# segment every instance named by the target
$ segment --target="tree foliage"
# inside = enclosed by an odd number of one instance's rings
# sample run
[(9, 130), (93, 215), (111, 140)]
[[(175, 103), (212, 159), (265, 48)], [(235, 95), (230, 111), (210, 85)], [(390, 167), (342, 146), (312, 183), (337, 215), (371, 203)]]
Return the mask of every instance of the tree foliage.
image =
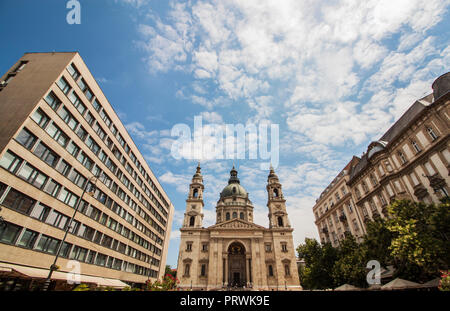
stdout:
[(439, 276), (440, 270), (447, 270), (450, 265), (450, 205), (448, 200), (439, 204), (426, 204), (403, 200), (393, 202), (388, 208), (390, 218), (386, 219), (379, 218), (366, 224), (367, 233), (361, 242), (357, 242), (353, 236), (349, 235), (341, 241), (339, 247), (334, 248), (328, 243), (322, 245), (314, 239), (305, 239), (305, 243), (298, 246), (297, 250), (299, 257), (305, 259), (305, 266), (298, 269), (302, 285), (306, 289), (322, 289), (335, 287), (346, 283), (361, 287), (367, 287), (366, 278), (367, 273), (366, 264), (371, 260), (378, 260), (382, 267), (394, 265), (396, 272), (394, 276), (413, 281), (423, 282)]

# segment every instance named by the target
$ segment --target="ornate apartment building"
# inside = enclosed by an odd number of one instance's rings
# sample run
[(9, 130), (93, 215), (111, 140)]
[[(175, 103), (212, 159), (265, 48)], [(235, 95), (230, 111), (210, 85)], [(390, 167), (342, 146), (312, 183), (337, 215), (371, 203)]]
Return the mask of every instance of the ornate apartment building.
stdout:
[(149, 279), (154, 280), (163, 277), (174, 208), (166, 194), (82, 59), (77, 52), (65, 53), (27, 53), (1, 78), (0, 93), (0, 215), (5, 221), (0, 228), (0, 266), (3, 272), (1, 277), (8, 278), (8, 271), (24, 280), (31, 279), (36, 283), (46, 277), (74, 210), (78, 208), (66, 239), (61, 247), (57, 264), (61, 268), (53, 274), (54, 281), (65, 281), (69, 260), (77, 260), (80, 264), (81, 282), (95, 283), (100, 285), (143, 284)]
[(281, 185), (278, 178), (273, 169), (270, 170), (266, 187), (268, 193), (269, 229), (253, 223), (253, 205), (246, 190), (241, 186), (235, 167), (231, 169), (228, 184), (222, 191), (216, 207), (216, 224), (206, 228), (202, 227), (203, 215), (203, 195), (204, 187), (200, 166), (198, 166), (189, 189), (181, 235), (177, 274), (180, 281), (179, 288), (194, 289), (215, 290), (232, 286), (242, 287), (260, 290), (301, 290), (298, 273), (292, 234), (293, 230), (289, 221)]
[[(377, 217), (388, 217), (387, 206), (393, 199), (407, 199), (429, 203), (438, 203), (442, 197), (449, 197), (450, 189), (450, 160), (449, 137), (450, 113), (449, 109), (450, 97), (450, 73), (446, 73), (435, 80), (432, 86), (434, 92), (416, 101), (380, 139), (371, 143), (361, 158), (354, 157), (338, 177), (342, 175), (341, 179), (345, 180), (346, 190), (352, 194), (348, 201), (352, 206), (355, 216), (349, 218), (349, 205), (342, 204), (336, 198), (330, 210), (330, 201), (341, 186), (338, 180), (333, 181), (322, 194), (313, 208), (321, 240), (331, 242), (335, 247), (345, 235), (340, 233), (346, 228), (349, 233), (359, 238), (365, 231), (364, 223)], [(341, 215), (339, 211), (344, 212), (346, 218), (333, 217)], [(347, 209), (339, 206), (345, 205)]]

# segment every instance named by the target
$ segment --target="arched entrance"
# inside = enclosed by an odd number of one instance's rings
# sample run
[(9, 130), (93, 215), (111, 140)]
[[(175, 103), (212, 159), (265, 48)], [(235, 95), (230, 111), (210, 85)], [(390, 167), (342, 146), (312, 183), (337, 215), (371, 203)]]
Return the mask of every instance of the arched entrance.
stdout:
[(234, 242), (229, 246), (228, 251), (228, 285), (231, 286), (243, 287), (247, 283), (246, 274), (246, 253), (245, 248), (242, 244), (238, 242)]

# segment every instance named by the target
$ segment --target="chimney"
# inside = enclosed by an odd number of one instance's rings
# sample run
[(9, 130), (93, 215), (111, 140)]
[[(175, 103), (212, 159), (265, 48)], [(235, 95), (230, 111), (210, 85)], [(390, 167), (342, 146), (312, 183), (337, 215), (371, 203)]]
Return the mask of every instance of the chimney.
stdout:
[(439, 98), (445, 94), (450, 91), (450, 72), (447, 72), (439, 77), (434, 81), (432, 85), (434, 101), (435, 101)]

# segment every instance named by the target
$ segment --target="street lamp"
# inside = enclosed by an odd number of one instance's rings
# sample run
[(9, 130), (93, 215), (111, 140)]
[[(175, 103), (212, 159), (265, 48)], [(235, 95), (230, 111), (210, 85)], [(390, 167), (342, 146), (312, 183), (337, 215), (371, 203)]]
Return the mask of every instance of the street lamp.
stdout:
[[(43, 291), (47, 291), (51, 282), (51, 277), (53, 273), (53, 271), (57, 270), (57, 268), (56, 263), (59, 257), (59, 254), (64, 243), (68, 233), (72, 226), (72, 223), (77, 212), (80, 204), (84, 195), (86, 192), (89, 185), (93, 185), (93, 186), (88, 193), (89, 195), (93, 196), (93, 190), (95, 189), (95, 185), (97, 181), (99, 176), (92, 176), (88, 181), (84, 187), (81, 195), (78, 199), (74, 209), (74, 212), (66, 227), (64, 236), (59, 245), (56, 252), (55, 258), (53, 263), (50, 267), (49, 273), (45, 281)], [(95, 180), (94, 184), (91, 183)]]

